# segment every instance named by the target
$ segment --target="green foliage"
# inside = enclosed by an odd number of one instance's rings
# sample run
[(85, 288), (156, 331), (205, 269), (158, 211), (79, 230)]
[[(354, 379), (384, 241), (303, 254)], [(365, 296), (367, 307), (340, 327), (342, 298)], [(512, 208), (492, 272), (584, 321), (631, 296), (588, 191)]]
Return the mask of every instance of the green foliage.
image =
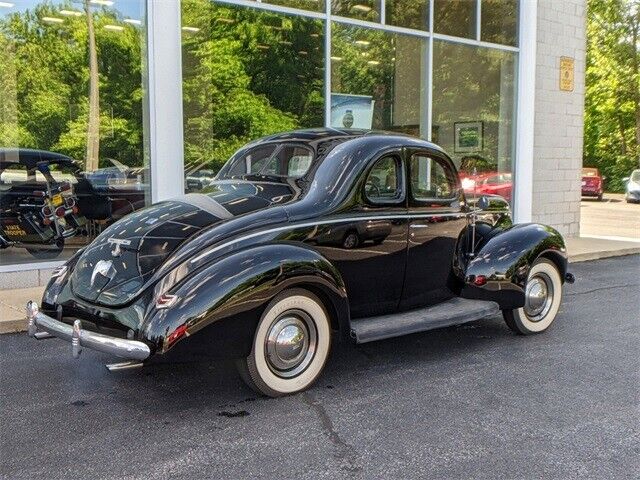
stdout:
[[(0, 117), (0, 145), (28, 147), (55, 151), (69, 155), (82, 161), (85, 157), (89, 82), (87, 25), (85, 16), (64, 16), (59, 13), (62, 9), (78, 10), (78, 5), (69, 2), (56, 6), (43, 3), (30, 10), (10, 15), (0, 20), (0, 47), (5, 54), (0, 55), (1, 98), (3, 113)], [(141, 63), (141, 36), (139, 28), (126, 24), (111, 10), (92, 7), (92, 13), (96, 28), (96, 41), (99, 63), (101, 126), (101, 166), (108, 166), (107, 158), (114, 158), (129, 166), (140, 166), (143, 162)], [(109, 31), (103, 27), (107, 24), (125, 24), (123, 32)], [(64, 18), (63, 23), (46, 23), (42, 17)]]
[(640, 166), (640, 2), (636, 0), (588, 0), (588, 7), (586, 85), (584, 137), (584, 165), (598, 168), (607, 178), (607, 190), (622, 191), (624, 187), (622, 177), (628, 177), (632, 170)]
[(258, 137), (303, 126), (318, 126), (323, 124), (324, 104), (322, 93), (323, 66), (322, 43), (322, 23), (317, 20), (287, 17), (265, 11), (214, 4), (206, 0), (182, 0), (183, 24), (200, 28), (197, 33), (185, 32), (183, 36), (183, 88), (185, 144), (185, 162), (188, 171), (197, 168), (210, 168), (217, 170), (237, 148)]

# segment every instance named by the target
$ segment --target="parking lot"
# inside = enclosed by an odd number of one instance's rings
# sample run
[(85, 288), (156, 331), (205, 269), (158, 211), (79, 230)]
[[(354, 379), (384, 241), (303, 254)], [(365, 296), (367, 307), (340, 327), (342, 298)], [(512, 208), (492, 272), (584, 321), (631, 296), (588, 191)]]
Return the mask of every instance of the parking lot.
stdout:
[(237, 376), (230, 362), (193, 361), (177, 364), (159, 364), (128, 372), (110, 373), (101, 365), (109, 359), (87, 351), (80, 360), (72, 360), (69, 345), (55, 339), (38, 342), (22, 334), (0, 336), (0, 360), (2, 407), (0, 477), (9, 479), (108, 478), (420, 478), (597, 479), (633, 478), (640, 467), (640, 416), (638, 405), (640, 379), (640, 322), (638, 310), (640, 255), (572, 265), (577, 281), (565, 289), (565, 300), (555, 325), (545, 334), (526, 338), (512, 334), (498, 316), (473, 324), (359, 346), (338, 344), (319, 383), (307, 392), (282, 399), (266, 399), (249, 390)]
[(594, 199), (583, 198), (581, 204), (581, 226), (580, 224), (581, 235), (590, 235), (616, 238), (621, 237), (625, 239), (634, 238), (640, 240), (640, 204), (634, 204), (626, 203), (623, 194), (617, 194), (605, 193), (603, 201), (598, 201)]

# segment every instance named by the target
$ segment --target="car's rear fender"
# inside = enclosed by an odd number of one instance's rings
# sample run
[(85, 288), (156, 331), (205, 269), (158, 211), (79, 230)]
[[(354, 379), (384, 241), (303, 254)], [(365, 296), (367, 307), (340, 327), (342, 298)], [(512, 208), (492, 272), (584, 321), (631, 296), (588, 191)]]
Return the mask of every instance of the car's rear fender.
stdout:
[(565, 243), (561, 235), (555, 229), (544, 225), (532, 223), (528, 224), (518, 224), (491, 235), (477, 246), (476, 255), (468, 262), (464, 271), (464, 286), (460, 295), (465, 298), (496, 301), (503, 310), (523, 307), (525, 302), (524, 287), (531, 267), (536, 260), (541, 257), (547, 258), (557, 266), (563, 281), (567, 272), (567, 256)]
[(173, 306), (163, 309), (154, 308), (143, 324), (141, 331), (142, 337), (154, 344), (158, 353), (164, 353), (188, 336), (196, 335), (189, 341), (184, 343), (190, 346), (199, 343), (210, 353), (228, 357), (239, 357), (248, 355), (256, 326), (264, 309), (271, 299), (281, 291), (294, 286), (305, 288), (321, 298), (336, 330), (348, 331), (349, 313), (345, 286), (339, 273), (328, 260), (315, 251), (306, 247), (284, 242), (275, 242), (245, 249), (219, 259), (194, 273), (166, 293), (176, 296), (176, 302)]

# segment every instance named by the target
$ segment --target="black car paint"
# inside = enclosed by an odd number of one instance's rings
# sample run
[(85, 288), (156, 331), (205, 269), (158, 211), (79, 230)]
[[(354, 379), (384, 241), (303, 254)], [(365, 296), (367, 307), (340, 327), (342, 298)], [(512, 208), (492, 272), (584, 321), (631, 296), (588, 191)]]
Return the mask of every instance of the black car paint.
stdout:
[[(247, 356), (259, 316), (273, 296), (294, 284), (311, 290), (322, 299), (337, 329), (346, 337), (350, 319), (434, 304), (455, 295), (495, 300), (505, 309), (524, 304), (523, 282), (533, 261), (541, 254), (556, 262), (563, 275), (567, 268), (563, 238), (552, 228), (534, 224), (511, 226), (507, 213), (493, 204), (476, 227), (476, 256), (469, 256), (472, 232), (469, 226), (470, 209), (461, 193), (446, 204), (423, 206), (410, 205), (407, 194), (395, 204), (375, 205), (364, 194), (365, 174), (376, 159), (390, 153), (404, 157), (413, 151), (424, 151), (444, 159), (453, 169), (453, 164), (438, 146), (412, 137), (348, 130), (321, 129), (286, 133), (259, 140), (240, 151), (265, 143), (286, 141), (305, 142), (317, 157), (306, 176), (294, 181), (275, 178), (230, 178), (220, 181), (220, 185), (250, 182), (257, 190), (243, 198), (247, 209), (204, 230), (181, 243), (145, 282), (133, 298), (117, 308), (101, 306), (76, 297), (70, 288), (68, 278), (56, 285), (52, 279), (42, 300), (45, 311), (53, 312), (62, 304), (63, 319), (73, 314), (92, 319), (97, 328), (114, 328), (124, 335), (131, 328), (135, 337), (149, 343), (156, 353), (164, 353), (175, 345), (201, 343), (211, 355)], [(334, 240), (336, 229), (366, 231), (372, 221), (389, 233), (355, 248), (341, 248)], [(256, 204), (258, 187), (270, 184), (289, 189), (290, 194), (273, 197), (267, 208)], [(178, 305), (158, 311), (153, 302), (161, 293), (177, 294)], [(487, 277), (486, 285), (473, 285), (478, 275)]]

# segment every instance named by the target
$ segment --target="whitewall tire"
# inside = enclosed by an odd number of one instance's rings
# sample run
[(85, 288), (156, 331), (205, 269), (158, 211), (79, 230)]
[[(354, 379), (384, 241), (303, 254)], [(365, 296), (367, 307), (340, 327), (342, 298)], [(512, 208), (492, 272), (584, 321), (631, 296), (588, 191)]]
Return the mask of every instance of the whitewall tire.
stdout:
[(322, 372), (330, 351), (331, 341), (331, 324), (327, 312), (319, 298), (306, 290), (290, 288), (275, 297), (266, 308), (257, 326), (250, 356), (237, 362), (239, 373), (248, 385), (260, 393), (273, 397), (277, 397), (305, 390), (312, 385)]
[(544, 332), (554, 321), (559, 310), (562, 298), (562, 281), (560, 273), (554, 263), (544, 258), (538, 258), (530, 270), (525, 288), (525, 306), (514, 310), (504, 310), (503, 314), (505, 321), (510, 328), (517, 333), (526, 335)]

